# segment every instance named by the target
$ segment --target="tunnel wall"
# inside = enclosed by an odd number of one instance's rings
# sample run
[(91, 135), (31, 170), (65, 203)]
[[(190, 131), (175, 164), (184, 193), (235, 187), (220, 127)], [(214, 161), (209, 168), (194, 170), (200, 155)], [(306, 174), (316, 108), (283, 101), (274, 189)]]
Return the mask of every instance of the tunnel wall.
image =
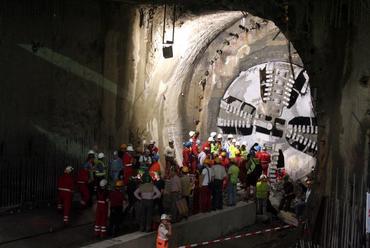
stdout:
[(118, 25), (119, 22), (129, 24), (134, 14), (129, 8), (122, 8), (118, 5), (91, 0), (77, 1), (64, 1), (56, 0), (50, 1), (37, 0), (33, 1), (0, 1), (0, 66), (1, 70), (0, 113), (0, 210), (27, 204), (31, 207), (45, 201), (54, 203), (56, 179), (63, 171), (64, 166), (71, 165), (77, 169), (84, 159), (87, 151), (93, 148), (97, 151), (112, 151), (126, 136), (128, 117), (125, 113), (127, 85), (130, 75), (125, 72), (129, 58), (127, 52), (131, 43), (130, 36), (130, 25)]

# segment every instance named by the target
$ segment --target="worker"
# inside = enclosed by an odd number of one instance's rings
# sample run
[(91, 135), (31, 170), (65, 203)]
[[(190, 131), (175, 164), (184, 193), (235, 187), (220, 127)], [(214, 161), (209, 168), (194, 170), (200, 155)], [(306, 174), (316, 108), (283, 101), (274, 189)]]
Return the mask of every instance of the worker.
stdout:
[(109, 221), (110, 227), (110, 231), (113, 236), (115, 236), (119, 233), (120, 229), (120, 226), (123, 220), (123, 208), (125, 200), (124, 195), (122, 191), (124, 184), (122, 180), (117, 180), (115, 183), (114, 191), (113, 189), (109, 194), (110, 212), (110, 217)]
[(153, 162), (150, 167), (149, 169), (149, 173), (152, 178), (152, 180), (155, 180), (157, 172), (158, 173), (160, 173), (161, 169), (161, 166), (159, 162), (159, 155), (155, 154), (157, 155), (152, 156), (152, 160)]
[(108, 211), (109, 193), (107, 189), (107, 185), (108, 183), (106, 179), (103, 179), (99, 181), (99, 187), (97, 191), (97, 205), (96, 210), (95, 229), (94, 227), (95, 235), (96, 237), (100, 237), (102, 238), (106, 237), (107, 233), (108, 213)]
[(68, 225), (69, 224), (69, 220), (72, 201), (74, 183), (73, 178), (71, 174), (73, 170), (73, 167), (69, 166), (67, 166), (64, 170), (64, 174), (58, 178), (58, 208), (59, 210), (63, 210), (63, 221), (64, 225)]
[(104, 153), (99, 153), (97, 157), (97, 159), (95, 163), (95, 169), (96, 185), (100, 184), (100, 181), (104, 179), (107, 179), (107, 168), (103, 160), (105, 156), (104, 157)]
[(227, 151), (229, 156), (229, 158), (235, 158), (235, 152), (238, 150), (236, 146), (236, 139), (232, 139), (232, 140), (229, 146)]
[(114, 151), (113, 154), (113, 159), (111, 163), (109, 168), (110, 170), (110, 184), (113, 185), (119, 179), (119, 175), (122, 170), (122, 165), (123, 167), (122, 160), (118, 155), (118, 151)]
[(236, 202), (236, 193), (238, 180), (240, 171), (238, 166), (237, 166), (234, 161), (230, 166), (228, 170), (228, 187), (227, 191), (228, 199), (228, 205), (231, 206), (235, 206)]
[(149, 149), (145, 149), (143, 154), (139, 157), (139, 161), (140, 165), (139, 169), (144, 172), (148, 172), (150, 167), (152, 163), (152, 159), (150, 155), (150, 151)]
[[(197, 168), (198, 166), (198, 169), (202, 170), (204, 165), (203, 166), (204, 161), (207, 157), (207, 154), (208, 156), (210, 150), (209, 149), (208, 147), (205, 147), (205, 149), (201, 151), (198, 155), (198, 160), (197, 158), (198, 163)], [(193, 172), (194, 174), (194, 171)]]
[(144, 231), (149, 232), (151, 231), (152, 223), (153, 201), (154, 199), (159, 198), (161, 194), (157, 187), (153, 185), (150, 175), (147, 173), (143, 175), (143, 183), (135, 190), (134, 194), (137, 199), (140, 200), (140, 207), (141, 211), (140, 218), (140, 231)]
[(291, 205), (291, 203), (295, 197), (294, 191), (294, 187), (292, 183), (291, 181), (290, 183), (290, 179), (289, 175), (285, 175), (284, 179), (283, 188), (284, 194), (279, 206), (279, 210), (290, 211)]
[(217, 137), (217, 138), (214, 144), (211, 144), (211, 152), (212, 154), (216, 154), (220, 153), (220, 152), (222, 148), (222, 134), (218, 134)]
[(155, 144), (157, 143), (153, 140), (151, 140), (147, 148), (148, 148), (150, 152), (150, 156), (152, 157), (156, 155), (159, 155), (159, 149)]
[(212, 145), (215, 141), (213, 137), (209, 137), (207, 141), (204, 143), (203, 142), (202, 149), (200, 150), (204, 151), (207, 147), (210, 152), (211, 148)]
[(214, 176), (214, 183), (212, 191), (212, 209), (214, 210), (223, 208), (223, 183), (227, 176), (227, 174), (224, 166), (221, 165), (221, 161), (217, 156), (214, 160), (214, 165), (210, 168), (212, 169), (212, 173)]
[(200, 211), (203, 212), (207, 212), (211, 210), (211, 195), (213, 183), (213, 175), (212, 171), (210, 167), (211, 161), (207, 158), (204, 162), (204, 167), (201, 173), (200, 180), (199, 178), (200, 185), (201, 185), (199, 194), (200, 204)]
[(168, 143), (168, 145), (165, 149), (165, 162), (166, 160), (165, 169), (165, 178), (169, 178), (170, 176), (170, 172), (171, 168), (175, 167), (175, 168), (177, 167), (176, 156), (176, 152), (174, 146), (174, 142), (171, 138)]
[(233, 141), (234, 137), (232, 134), (228, 134), (227, 136), (227, 140), (224, 144), (223, 146), (223, 150), (226, 150), (224, 151), (229, 152), (229, 148), (232, 144), (232, 139)]
[(266, 147), (264, 145), (262, 149), (263, 150), (256, 152), (256, 158), (260, 160), (260, 162), (262, 169), (263, 174), (267, 176), (269, 165), (271, 161), (271, 155), (266, 151)]
[(81, 209), (84, 209), (90, 201), (90, 196), (89, 183), (93, 180), (90, 176), (90, 167), (89, 163), (86, 163), (82, 165), (78, 172), (77, 180), (78, 192), (79, 190), (81, 196), (80, 203)]
[(162, 214), (160, 219), (161, 221), (161, 222), (158, 228), (158, 232), (156, 242), (156, 248), (167, 248), (169, 247), (168, 242), (169, 244), (169, 239), (172, 234), (172, 228), (170, 220), (171, 220), (169, 216), (165, 214)]
[(192, 184), (191, 179), (189, 175), (189, 168), (185, 166), (184, 165), (181, 169), (181, 179), (180, 177), (181, 185), (181, 189), (182, 197), (185, 198), (185, 199), (187, 203), (188, 209), (190, 209), (190, 197), (192, 189)]
[(245, 160), (247, 158), (248, 152), (246, 148), (246, 142), (243, 142), (240, 148), (240, 152), (241, 158), (242, 156)]
[(261, 167), (259, 159), (258, 159), (254, 157), (254, 153), (250, 153), (247, 158), (247, 162), (246, 169), (247, 167), (246, 185), (246, 198), (254, 200), (255, 196), (255, 190), (256, 184), (258, 179), (262, 173), (262, 167)]
[(262, 214), (262, 215), (266, 214), (267, 202), (269, 194), (269, 189), (268, 180), (266, 175), (262, 174), (259, 179), (256, 185), (256, 189), (257, 209), (257, 214)]
[(123, 152), (123, 160), (122, 158), (123, 166), (123, 177), (124, 185), (127, 186), (130, 178), (132, 176), (133, 172), (133, 158), (132, 154), (134, 151), (133, 147), (130, 145), (131, 146), (126, 146), (126, 147)]

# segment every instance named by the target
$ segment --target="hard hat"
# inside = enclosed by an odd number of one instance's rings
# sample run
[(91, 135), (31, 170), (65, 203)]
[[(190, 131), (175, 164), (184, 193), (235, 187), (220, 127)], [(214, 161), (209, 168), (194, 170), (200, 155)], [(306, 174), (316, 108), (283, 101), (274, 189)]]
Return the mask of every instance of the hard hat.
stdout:
[(127, 145), (125, 144), (121, 144), (120, 149), (123, 150), (127, 149)]
[(259, 179), (262, 180), (263, 179), (267, 179), (267, 176), (263, 174), (262, 174)]
[(100, 159), (104, 158), (104, 153), (99, 153), (98, 155), (98, 159)]
[(122, 180), (117, 180), (115, 184), (115, 187), (123, 187), (124, 184)]
[(221, 156), (224, 157), (226, 157), (227, 153), (226, 155), (226, 152), (221, 152)]
[(229, 139), (233, 139), (234, 136), (232, 134), (228, 134), (227, 138)]
[(102, 179), (99, 183), (100, 187), (102, 187), (102, 188), (106, 186), (108, 182), (107, 181), (106, 179)]
[(220, 160), (219, 157), (215, 157), (214, 160), (215, 164), (220, 164)]
[(222, 134), (218, 134), (217, 137), (218, 139), (222, 139)]
[(113, 154), (115, 156), (119, 155), (118, 154), (118, 151), (114, 151)]
[(211, 132), (210, 135), (210, 137), (214, 138), (217, 134), (216, 132)]
[(170, 216), (166, 214), (162, 214), (160, 218), (160, 220), (171, 220), (171, 217)]
[(236, 157), (237, 156), (241, 154), (240, 150), (236, 150), (235, 153)]
[(236, 146), (240, 146), (240, 142), (237, 141), (235, 144)]
[(212, 162), (208, 159), (205, 159), (203, 163), (204, 164), (210, 165), (211, 163)]
[(155, 142), (154, 139), (153, 141), (152, 139), (149, 144), (153, 144), (154, 146)]
[(190, 131), (189, 134), (190, 138), (191, 137), (195, 135), (195, 132), (194, 131)]
[(244, 141), (243, 140), (242, 145), (246, 146), (248, 144), (246, 143), (248, 142)]
[(197, 146), (198, 145), (202, 144), (201, 143), (201, 142), (198, 138), (196, 141)]
[(214, 138), (212, 136), (208, 138), (209, 143), (210, 142), (213, 142), (214, 140)]
[(170, 138), (169, 143), (174, 143), (174, 141), (175, 140), (171, 139)]
[(92, 150), (91, 149), (88, 153), (88, 155), (95, 155), (95, 152)]
[(205, 145), (204, 150), (205, 150), (209, 151), (210, 147), (206, 146)]
[(254, 147), (256, 151), (260, 151), (261, 150), (261, 146), (258, 145)]
[(128, 147), (127, 145), (127, 151), (132, 152), (134, 152), (134, 150), (132, 146), (133, 145), (129, 145)]
[(188, 173), (189, 172), (189, 168), (187, 166), (183, 166), (182, 169), (183, 174), (184, 173)]
[(233, 141), (231, 142), (236, 143), (236, 139), (235, 138), (231, 140)]
[(66, 173), (71, 173), (73, 171), (73, 167), (71, 166), (67, 166), (64, 171)]

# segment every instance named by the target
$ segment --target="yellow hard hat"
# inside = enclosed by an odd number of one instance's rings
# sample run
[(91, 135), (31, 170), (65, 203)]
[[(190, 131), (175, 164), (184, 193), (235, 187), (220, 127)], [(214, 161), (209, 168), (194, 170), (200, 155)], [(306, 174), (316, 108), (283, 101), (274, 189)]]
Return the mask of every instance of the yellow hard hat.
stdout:
[(183, 174), (184, 173), (188, 173), (189, 172), (189, 168), (187, 166), (183, 166), (182, 169)]
[(240, 150), (239, 149), (235, 151), (235, 155), (237, 156), (241, 154)]
[(219, 157), (215, 157), (214, 160), (215, 164), (220, 164), (220, 160)]
[(123, 185), (123, 181), (121, 180), (117, 180), (115, 184), (115, 187), (122, 187)]
[(221, 156), (224, 157), (226, 157), (226, 152), (221, 152)]

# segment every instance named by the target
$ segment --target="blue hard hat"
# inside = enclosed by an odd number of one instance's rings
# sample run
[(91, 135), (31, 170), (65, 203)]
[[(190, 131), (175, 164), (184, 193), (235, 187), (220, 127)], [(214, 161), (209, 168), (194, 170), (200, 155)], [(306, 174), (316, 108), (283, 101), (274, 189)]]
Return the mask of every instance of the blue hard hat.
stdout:
[(255, 145), (255, 150), (258, 151), (262, 150), (261, 149), (261, 146), (257, 145), (256, 147)]

